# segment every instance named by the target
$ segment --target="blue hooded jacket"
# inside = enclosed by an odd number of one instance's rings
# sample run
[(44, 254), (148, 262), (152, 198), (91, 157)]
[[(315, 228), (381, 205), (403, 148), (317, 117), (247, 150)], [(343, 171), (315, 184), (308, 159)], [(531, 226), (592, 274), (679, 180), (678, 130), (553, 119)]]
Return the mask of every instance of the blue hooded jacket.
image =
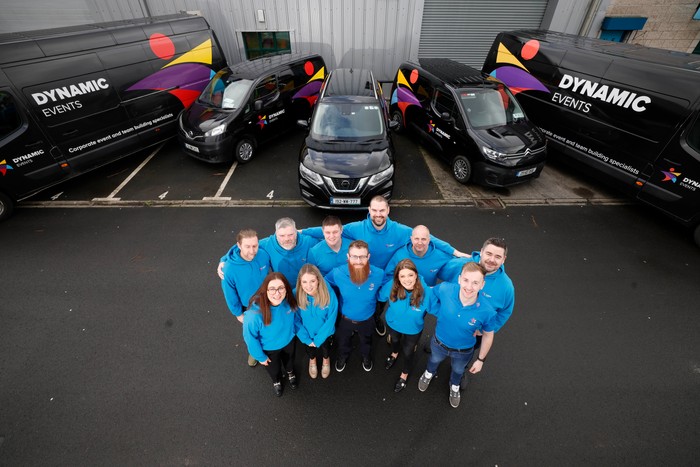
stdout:
[(264, 250), (269, 254), (273, 271), (282, 273), (286, 277), (290, 284), (296, 284), (298, 274), (302, 266), (308, 262), (308, 258), (309, 250), (318, 243), (318, 240), (308, 235), (298, 234), (296, 246), (290, 250), (285, 250), (278, 242), (274, 233), (268, 237), (260, 240), (259, 247)]
[[(335, 326), (338, 310), (338, 300), (332, 288), (327, 283), (330, 299), (329, 303), (324, 309), (316, 305), (314, 297), (308, 295), (308, 305), (306, 309), (298, 308), (297, 313), (300, 318), (300, 324), (297, 330), (297, 336), (302, 343), (309, 345), (312, 343), (318, 347), (322, 345), (335, 331)], [(296, 296), (296, 288), (294, 293)]]
[(295, 335), (299, 322), (299, 318), (296, 312), (292, 309), (286, 299), (279, 305), (270, 307), (272, 316), (270, 324), (266, 326), (263, 322), (263, 317), (257, 304), (253, 304), (245, 314), (242, 328), (244, 340), (248, 348), (249, 354), (259, 361), (265, 362), (267, 358), (265, 351), (270, 351), (282, 349), (291, 342)]
[(437, 249), (431, 239), (426, 252), (422, 257), (417, 255), (413, 251), (413, 246), (411, 242), (408, 243), (403, 247), (396, 251), (388, 263), (385, 269), (385, 282), (390, 282), (393, 278), (395, 267), (402, 259), (411, 259), (416, 266), (419, 274), (428, 285), (432, 286), (436, 285), (438, 278), (438, 274), (443, 266), (453, 258), (452, 255)]
[(223, 269), (224, 277), (221, 283), (225, 299), (229, 308), (233, 315), (240, 316), (248, 305), (250, 299), (255, 293), (271, 270), (270, 256), (264, 250), (260, 249), (252, 261), (246, 261), (240, 255), (240, 249), (236, 243), (225, 256), (225, 260)]

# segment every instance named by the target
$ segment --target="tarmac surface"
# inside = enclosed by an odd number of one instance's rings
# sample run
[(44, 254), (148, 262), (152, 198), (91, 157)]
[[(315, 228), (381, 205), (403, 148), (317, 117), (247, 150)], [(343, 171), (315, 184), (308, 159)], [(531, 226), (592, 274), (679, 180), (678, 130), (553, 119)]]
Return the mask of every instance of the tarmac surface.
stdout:
[[(565, 205), (520, 205), (501, 192), (497, 197), (505, 207), (466, 203), (443, 207), (440, 195), (413, 205), (412, 198), (398, 196), (390, 217), (408, 225), (427, 224), (437, 236), (466, 251), (476, 250), (487, 236), (504, 236), (511, 246), (505, 268), (517, 287), (515, 313), (498, 335), (481, 374), (471, 377), (459, 409), (449, 407), (445, 363), (426, 393), (419, 393), (416, 380), (428, 357), (421, 352), (405, 391), (392, 393), (399, 369), (383, 370), (388, 344), (376, 337), (373, 371), (365, 373), (356, 352), (343, 373), (312, 381), (305, 372), (306, 359), (300, 347), (296, 353), (300, 387), (275, 398), (268, 375), (260, 368), (249, 369), (239, 324), (227, 310), (215, 270), (219, 258), (230, 246), (238, 229), (252, 226), (263, 236), (271, 234), (274, 220), (288, 214), (301, 226), (318, 225), (327, 212), (296, 206), (208, 207), (178, 201), (170, 205), (120, 202), (95, 208), (55, 204), (48, 209), (21, 209), (0, 228), (2, 295), (0, 306), (0, 466), (84, 465), (482, 465), (486, 466), (697, 465), (700, 434), (700, 286), (700, 252), (673, 224), (636, 205), (616, 205), (610, 196), (596, 205), (588, 195), (581, 204)], [(364, 213), (343, 213), (343, 222), (363, 219)], [(434, 322), (428, 321), (423, 339), (432, 333)], [(572, 196), (565, 188), (558, 200)]]

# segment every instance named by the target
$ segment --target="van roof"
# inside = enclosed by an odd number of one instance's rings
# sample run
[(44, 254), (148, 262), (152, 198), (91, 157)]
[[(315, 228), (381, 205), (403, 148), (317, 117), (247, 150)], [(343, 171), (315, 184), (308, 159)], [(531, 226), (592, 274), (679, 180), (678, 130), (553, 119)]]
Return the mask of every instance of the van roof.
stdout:
[(442, 81), (457, 87), (465, 85), (478, 85), (495, 82), (494, 80), (481, 71), (450, 59), (444, 58), (420, 58), (417, 64), (426, 71)]
[(336, 96), (362, 96), (376, 98), (376, 92), (373, 75), (370, 70), (362, 69), (339, 68), (331, 72), (326, 83), (325, 89), (323, 91), (323, 97)]
[(279, 67), (288, 65), (298, 61), (305, 61), (321, 57), (315, 54), (311, 55), (298, 53), (294, 54), (282, 54), (265, 56), (228, 66), (233, 75), (241, 78), (254, 80), (266, 73), (272, 73)]

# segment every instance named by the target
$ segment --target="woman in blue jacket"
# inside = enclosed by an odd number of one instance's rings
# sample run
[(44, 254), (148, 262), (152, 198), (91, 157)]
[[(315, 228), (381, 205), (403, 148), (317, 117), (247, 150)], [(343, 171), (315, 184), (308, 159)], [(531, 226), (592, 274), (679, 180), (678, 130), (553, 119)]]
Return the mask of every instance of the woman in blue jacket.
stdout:
[(305, 264), (301, 269), (298, 276), (295, 293), (300, 321), (297, 332), (297, 337), (306, 347), (307, 354), (309, 358), (309, 374), (312, 379), (317, 378), (318, 374), (317, 356), (320, 349), (323, 360), (321, 371), (322, 378), (327, 378), (330, 373), (330, 345), (329, 338), (334, 332), (338, 309), (338, 302), (335, 293), (328, 285), (317, 267), (311, 264)]
[(248, 310), (244, 313), (243, 328), (243, 336), (248, 348), (249, 353), (265, 367), (273, 381), (274, 392), (278, 397), (282, 395), (282, 368), (286, 369), (290, 389), (296, 389), (298, 384), (293, 367), (295, 352), (295, 343), (294, 338), (298, 324), (297, 305), (290, 285), (284, 275), (278, 272), (271, 272), (265, 278), (261, 286), (251, 300)]
[(403, 356), (403, 367), (402, 372), (393, 390), (398, 393), (406, 387), (407, 378), (413, 367), (415, 349), (423, 330), (425, 313), (436, 304), (431, 290), (420, 276), (414, 263), (409, 259), (404, 259), (397, 264), (393, 276), (393, 280), (386, 283), (380, 291), (379, 300), (388, 302), (388, 307), (386, 313), (386, 321), (391, 342), (391, 352), (386, 360), (385, 369), (391, 369), (398, 357), (400, 351)]

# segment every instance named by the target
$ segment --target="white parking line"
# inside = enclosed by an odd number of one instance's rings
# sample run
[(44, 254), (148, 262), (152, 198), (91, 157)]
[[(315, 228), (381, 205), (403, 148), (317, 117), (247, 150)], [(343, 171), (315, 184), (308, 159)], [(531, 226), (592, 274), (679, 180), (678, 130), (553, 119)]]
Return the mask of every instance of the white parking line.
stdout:
[(121, 184), (109, 195), (105, 198), (93, 198), (92, 202), (93, 201), (120, 201), (122, 198), (116, 198), (116, 196), (123, 187), (147, 164), (158, 152), (163, 147), (165, 143), (163, 143), (155, 149)]
[(232, 197), (220, 197), (223, 191), (227, 185), (237, 166), (237, 161), (234, 162), (219, 188), (217, 192), (214, 197), (204, 197), (202, 201), (230, 201)]

